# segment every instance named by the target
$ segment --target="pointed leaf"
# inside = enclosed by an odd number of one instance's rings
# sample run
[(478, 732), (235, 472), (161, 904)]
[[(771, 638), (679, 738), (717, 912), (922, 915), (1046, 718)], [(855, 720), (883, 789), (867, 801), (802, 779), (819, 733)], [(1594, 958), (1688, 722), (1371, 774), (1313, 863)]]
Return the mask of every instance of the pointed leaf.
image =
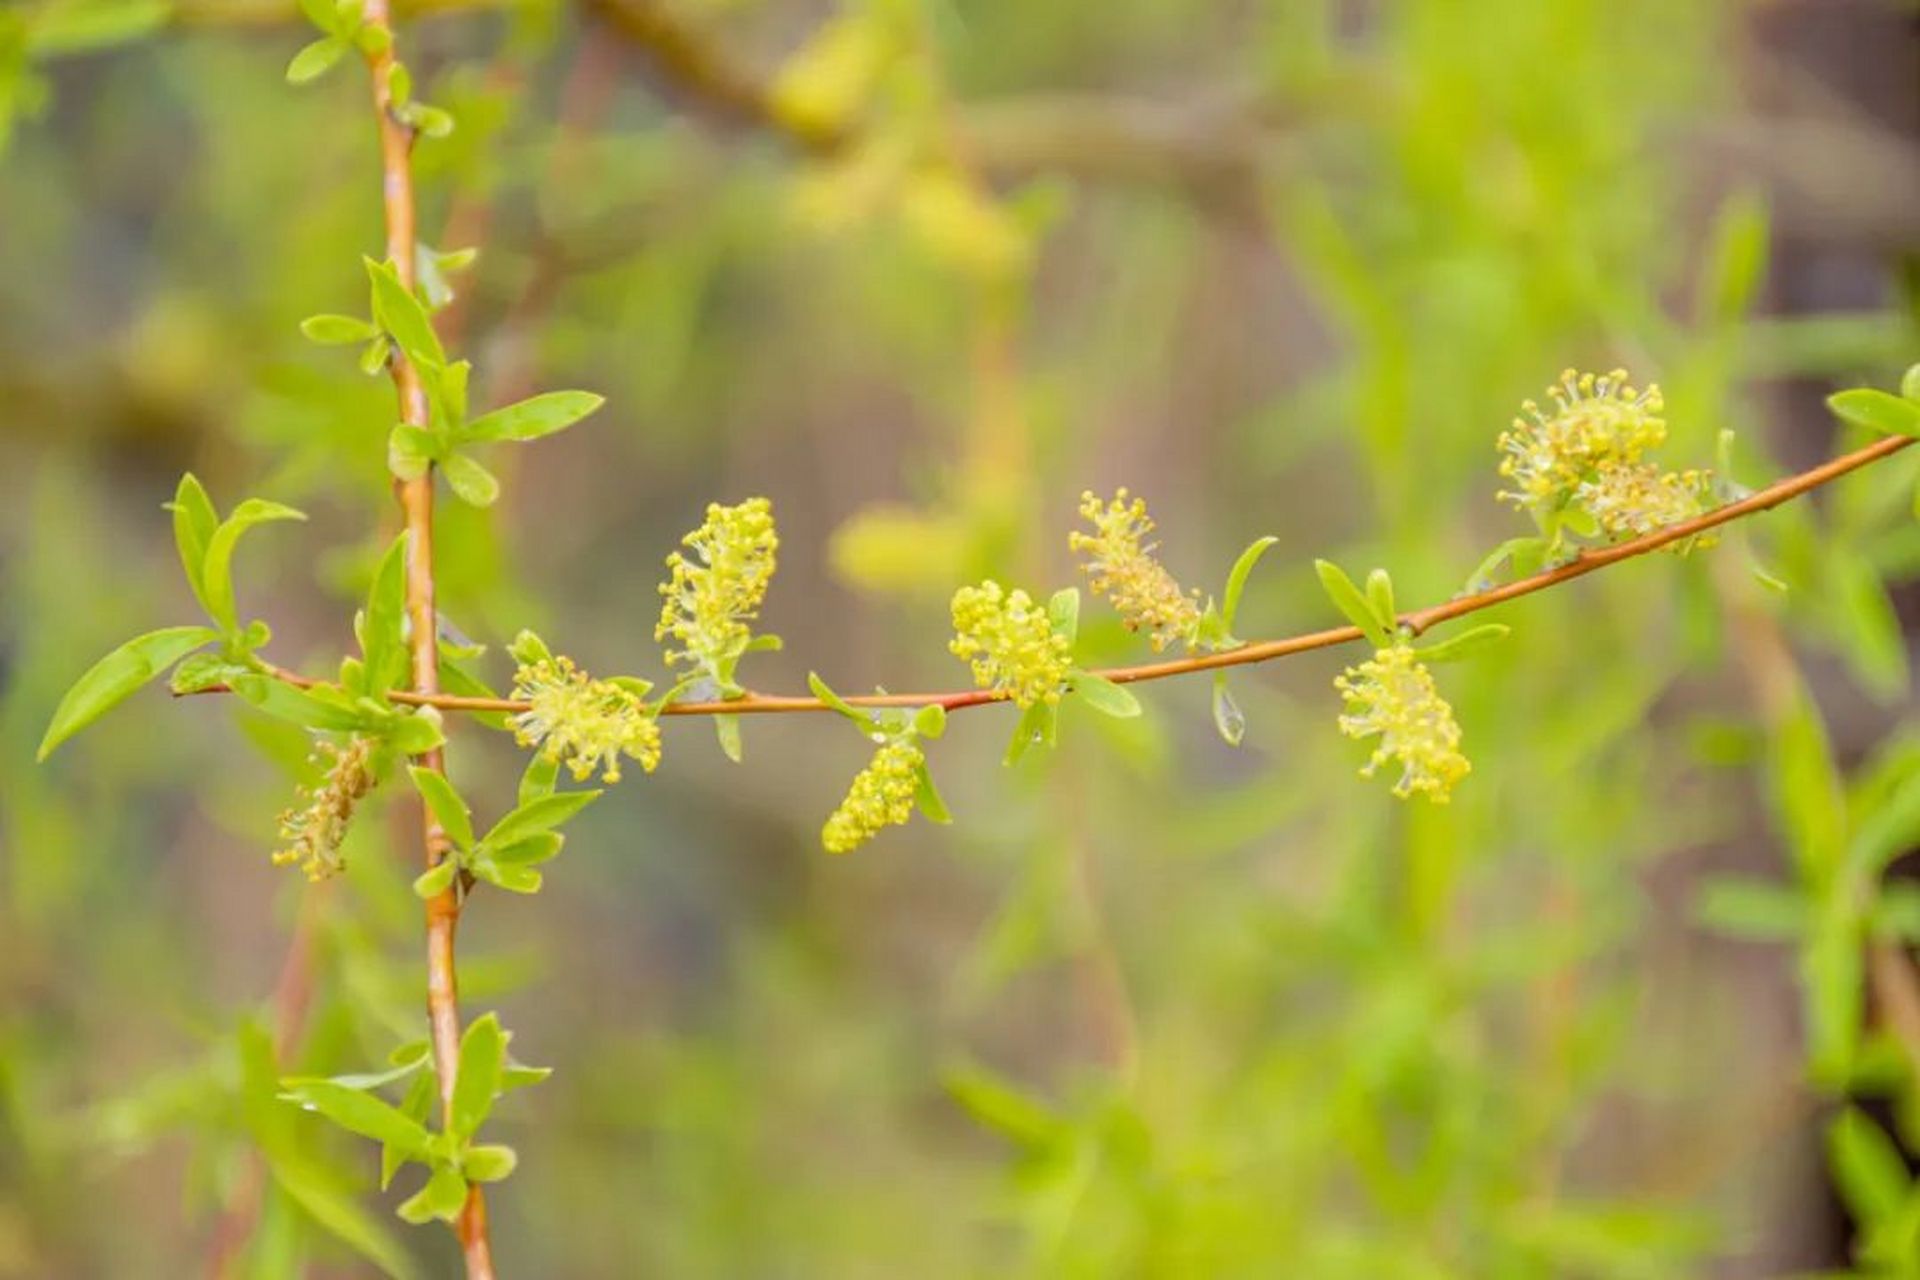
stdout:
[(420, 766), (409, 766), (409, 775), (443, 831), (463, 850), (474, 846), (475, 838), (468, 807), (443, 773)]
[(392, 339), (410, 361), (440, 366), (447, 364), (446, 357), (425, 306), (415, 294), (402, 283), (391, 265), (364, 258), (372, 287), (372, 307), (374, 320)]
[(1431, 645), (1417, 648), (1422, 660), (1431, 663), (1453, 662), (1468, 658), (1504, 640), (1512, 630), (1506, 624), (1482, 624)]
[(1920, 404), (1873, 388), (1855, 388), (1836, 393), (1828, 398), (1828, 406), (1840, 418), (1854, 425), (1886, 434), (1920, 436)]
[(508, 1039), (495, 1013), (488, 1013), (472, 1022), (462, 1036), (451, 1106), (450, 1131), (464, 1141), (479, 1130), (490, 1112), (500, 1087)]
[(1244, 550), (1233, 565), (1227, 579), (1221, 602), (1221, 616), (1226, 627), (1231, 632), (1246, 583), (1252, 571), (1264, 553), (1280, 540), (1275, 536), (1268, 535), (1257, 539)]
[(204, 583), (204, 565), (207, 547), (219, 523), (216, 511), (204, 488), (194, 475), (187, 473), (180, 479), (173, 502), (167, 504), (172, 513), (176, 546), (188, 584), (204, 609), (208, 606)]
[(374, 1095), (324, 1079), (294, 1078), (284, 1082), (285, 1097), (320, 1113), (349, 1131), (392, 1145), (414, 1159), (425, 1158), (431, 1136), (421, 1124)]
[(467, 454), (457, 452), (448, 455), (442, 462), (442, 469), (451, 488), (464, 501), (473, 506), (484, 508), (490, 506), (497, 500), (500, 490), (499, 481), (491, 471)]
[(217, 528), (209, 539), (203, 563), (203, 577), (206, 605), (212, 618), (227, 631), (237, 630), (237, 625), (231, 569), (231, 560), (240, 537), (255, 525), (275, 521), (307, 519), (304, 513), (281, 504), (251, 497), (242, 502)]
[(592, 413), (604, 404), (604, 397), (583, 391), (560, 391), (538, 395), (515, 404), (491, 411), (465, 424), (459, 434), (462, 439), (478, 441), (531, 441), (562, 430)]
[(600, 790), (557, 793), (537, 798), (519, 806), (500, 821), (487, 835), (483, 843), (492, 848), (506, 847), (532, 835), (560, 826), (601, 795)]
[(56, 708), (35, 756), (43, 761), (57, 746), (193, 651), (217, 638), (218, 633), (208, 627), (195, 625), (160, 629), (131, 639), (102, 657), (69, 688)]
[(1392, 647), (1391, 625), (1378, 616), (1368, 598), (1338, 566), (1327, 560), (1315, 560), (1315, 568), (1326, 594), (1351, 623), (1360, 629), (1376, 649)]
[(436, 1168), (421, 1191), (397, 1207), (396, 1212), (403, 1220), (417, 1224), (433, 1220), (451, 1221), (458, 1216), (464, 1206), (468, 1192), (467, 1184), (452, 1166), (444, 1165)]
[(327, 36), (308, 44), (298, 51), (286, 68), (285, 77), (288, 84), (301, 85), (316, 79), (334, 66), (349, 49), (348, 42), (335, 36)]
[(1071, 676), (1071, 686), (1089, 708), (1114, 718), (1130, 718), (1139, 716), (1142, 710), (1141, 705), (1135, 696), (1122, 686), (1093, 672), (1077, 671)]

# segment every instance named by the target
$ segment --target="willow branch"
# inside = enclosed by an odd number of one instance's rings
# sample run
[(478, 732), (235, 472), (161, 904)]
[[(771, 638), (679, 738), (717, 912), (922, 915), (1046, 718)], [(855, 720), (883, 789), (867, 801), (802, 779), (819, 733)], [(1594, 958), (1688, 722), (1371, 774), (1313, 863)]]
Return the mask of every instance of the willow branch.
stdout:
[[(1917, 443), (1907, 436), (1887, 436), (1699, 516), (1620, 544), (1583, 550), (1573, 561), (1515, 581), (1399, 615), (1399, 627), (1416, 637), (1438, 625), (1541, 591), (1688, 539), (1715, 528), (1780, 505)], [(1344, 626), (1247, 644), (1228, 650), (1144, 664), (1096, 669), (1091, 673), (1123, 685), (1260, 663), (1348, 643), (1363, 638), (1358, 627)], [(833, 709), (814, 696), (750, 693), (732, 700), (674, 702), (663, 708), (662, 715), (685, 716), (821, 712)], [(1009, 695), (997, 690), (968, 690), (847, 696), (843, 701), (861, 708), (910, 708), (937, 704), (950, 712), (1007, 701)], [(393, 690), (388, 697), (396, 703), (469, 713), (519, 713), (531, 708), (526, 700)], [(267, 663), (266, 672), (287, 683), (305, 688), (322, 682)], [(213, 685), (196, 692), (228, 692), (227, 686)]]
[[(390, 38), (367, 56), (381, 151), (387, 256), (403, 287), (416, 287), (416, 214), (410, 155), (414, 131), (396, 116), (389, 86), (395, 63)], [(424, 700), (438, 697), (438, 658), (432, 535), (433, 481), (430, 472), (395, 485), (406, 528), (405, 592), (413, 693)], [(450, 1128), (461, 1033), (457, 996), (455, 937), (461, 908), (460, 887), (455, 883), (426, 902), (429, 1024), (444, 1123)], [(494, 1280), (484, 1196), (475, 1184), (453, 1226), (462, 1248), (469, 1280)], [(402, 422), (421, 428), (429, 427), (429, 404), (419, 371), (396, 349), (390, 360)], [(450, 842), (428, 805), (421, 804), (425, 865), (435, 867), (452, 854)], [(368, 0), (364, 14), (368, 25), (392, 34), (389, 0)], [(419, 757), (420, 766), (445, 773), (444, 753), (437, 748)]]

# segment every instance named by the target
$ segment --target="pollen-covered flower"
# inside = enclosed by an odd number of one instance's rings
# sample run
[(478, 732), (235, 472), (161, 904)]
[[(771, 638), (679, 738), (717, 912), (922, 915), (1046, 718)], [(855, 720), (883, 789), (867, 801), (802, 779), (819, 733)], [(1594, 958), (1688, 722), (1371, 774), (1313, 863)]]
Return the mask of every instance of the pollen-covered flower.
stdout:
[(666, 660), (696, 662), (710, 672), (743, 653), (751, 635), (746, 621), (754, 619), (776, 568), (777, 536), (769, 499), (757, 496), (734, 506), (709, 505), (702, 526), (686, 535), (682, 544), (693, 552), (692, 559), (676, 550), (665, 559), (672, 577), (659, 588), (664, 600), (655, 640), (671, 640), (680, 647), (667, 651)]
[(822, 842), (827, 852), (840, 853), (852, 850), (889, 825), (907, 824), (913, 813), (924, 756), (920, 749), (908, 742), (893, 741), (881, 746), (870, 762), (854, 779), (847, 795), (822, 828)]
[(1658, 414), (1664, 406), (1660, 390), (1655, 384), (1639, 391), (1628, 383), (1626, 370), (1617, 370), (1600, 377), (1568, 370), (1547, 393), (1554, 404), (1550, 414), (1530, 399), (1522, 405), (1524, 414), (1497, 441), (1504, 454), (1499, 470), (1516, 488), (1499, 493), (1499, 498), (1543, 514), (1560, 508), (1603, 463), (1635, 462), (1665, 439), (1666, 423)]
[(1093, 593), (1109, 598), (1130, 630), (1145, 630), (1155, 652), (1177, 639), (1191, 649), (1195, 646), (1202, 616), (1197, 592), (1187, 593), (1153, 554), (1158, 544), (1143, 541), (1155, 527), (1142, 498), (1129, 499), (1128, 489), (1120, 488), (1110, 502), (1104, 503), (1092, 492), (1084, 492), (1079, 513), (1095, 527), (1092, 534), (1076, 531), (1069, 535), (1070, 548), (1089, 557), (1085, 567)]
[(1397, 759), (1403, 769), (1392, 790), (1403, 799), (1421, 791), (1437, 802), (1447, 802), (1451, 788), (1470, 771), (1470, 763), (1459, 750), (1461, 733), (1449, 704), (1440, 696), (1430, 672), (1407, 644), (1398, 644), (1378, 650), (1373, 658), (1347, 670), (1335, 680), (1335, 687), (1346, 697), (1347, 713), (1338, 718), (1339, 729), (1356, 740), (1378, 735), (1379, 740), (1361, 775), (1371, 777), (1381, 764)]
[(1007, 591), (990, 579), (975, 587), (962, 587), (951, 600), (951, 617), (956, 634), (949, 647), (954, 656), (969, 661), (978, 687), (1002, 690), (1023, 710), (1039, 702), (1058, 702), (1071, 669), (1069, 640), (1054, 631), (1046, 608), (1035, 605), (1024, 590)]
[(271, 855), (274, 866), (298, 863), (310, 881), (319, 881), (339, 872), (345, 866), (339, 853), (358, 802), (376, 783), (371, 768), (374, 740), (355, 735), (344, 748), (323, 741), (316, 750), (315, 763), (323, 758), (329, 763), (325, 775), (316, 786), (299, 788), (298, 796), (307, 802), (302, 809), (289, 808), (279, 816), (279, 835), (288, 844)]
[[(1711, 473), (1702, 471), (1664, 472), (1652, 463), (1620, 463), (1604, 464), (1576, 490), (1576, 501), (1594, 517), (1606, 534), (1617, 541), (1638, 537), (1703, 514), (1713, 506)], [(1692, 549), (1714, 545), (1716, 537), (1709, 532), (1669, 544), (1668, 550), (1683, 554)]]
[(661, 758), (661, 737), (658, 725), (639, 694), (612, 681), (592, 679), (566, 656), (552, 656), (521, 665), (514, 676), (514, 697), (530, 701), (530, 708), (510, 718), (515, 738), (521, 746), (538, 747), (543, 758), (568, 767), (576, 780), (585, 780), (598, 770), (607, 784), (619, 781), (621, 755), (638, 761), (645, 772), (652, 772)]

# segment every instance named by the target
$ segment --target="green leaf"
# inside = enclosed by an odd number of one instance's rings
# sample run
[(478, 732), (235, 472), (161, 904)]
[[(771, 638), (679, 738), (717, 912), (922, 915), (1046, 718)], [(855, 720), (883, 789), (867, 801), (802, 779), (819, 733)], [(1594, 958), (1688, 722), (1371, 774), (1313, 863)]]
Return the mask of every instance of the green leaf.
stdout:
[[(38, 58), (61, 57), (109, 47), (138, 39), (164, 24), (172, 14), (172, 4), (167, 0), (70, 0), (66, 3), (51, 3), (25, 8), (30, 20), (25, 25), (25, 51)], [(11, 36), (11, 31), (0, 23), (0, 32)], [(0, 8), (0, 14), (13, 17)]]
[(362, 373), (370, 377), (377, 376), (386, 370), (392, 351), (392, 344), (385, 333), (381, 333), (369, 341), (362, 351), (358, 359), (358, 366)]
[(414, 784), (444, 832), (462, 849), (471, 849), (476, 841), (468, 807), (443, 773), (419, 766), (410, 766), (408, 772)]
[(1901, 394), (1907, 401), (1920, 403), (1920, 363), (1916, 363), (1908, 368), (1903, 376), (1901, 386)]
[(301, 85), (316, 79), (332, 68), (351, 47), (347, 41), (335, 36), (327, 36), (308, 44), (298, 51), (286, 68), (285, 77), (288, 84)]
[(1376, 615), (1370, 602), (1343, 570), (1331, 562), (1323, 559), (1314, 561), (1316, 572), (1326, 593), (1335, 605), (1366, 637), (1377, 649), (1392, 647), (1391, 626)]
[(1070, 678), (1071, 687), (1090, 709), (1114, 718), (1131, 718), (1141, 715), (1141, 705), (1133, 694), (1122, 686), (1093, 672), (1075, 671)]
[(506, 847), (532, 835), (560, 826), (601, 795), (601, 790), (558, 793), (537, 798), (524, 803), (503, 818), (487, 835), (483, 843), (492, 848)]
[(231, 560), (240, 537), (254, 526), (267, 522), (306, 519), (305, 514), (286, 505), (250, 497), (238, 505), (210, 536), (203, 561), (204, 602), (212, 619), (226, 631), (232, 632), (238, 629), (231, 569)]
[(435, 1168), (427, 1183), (421, 1191), (398, 1206), (395, 1212), (404, 1220), (417, 1225), (433, 1220), (451, 1221), (458, 1216), (464, 1206), (468, 1193), (467, 1184), (452, 1166), (444, 1165)]
[(305, 318), (300, 323), (300, 331), (308, 340), (321, 345), (346, 345), (368, 341), (379, 332), (373, 324), (358, 317), (335, 314), (320, 314)]
[(1700, 281), (1699, 306), (1703, 320), (1722, 325), (1734, 324), (1747, 311), (1766, 273), (1769, 237), (1769, 222), (1766, 202), (1753, 191), (1741, 191), (1726, 199), (1718, 212)]
[(724, 754), (734, 763), (741, 763), (743, 758), (743, 746), (739, 716), (732, 714), (718, 714), (712, 717), (718, 742)]
[(1830, 1163), (1842, 1199), (1858, 1222), (1869, 1226), (1891, 1219), (1901, 1212), (1911, 1182), (1905, 1161), (1889, 1136), (1869, 1117), (1849, 1105), (1829, 1125), (1827, 1140)]
[(1223, 740), (1230, 746), (1238, 747), (1243, 741), (1245, 729), (1245, 716), (1227, 689), (1226, 672), (1215, 672), (1212, 689), (1212, 714), (1216, 729)]
[(548, 861), (559, 853), (563, 846), (565, 838), (561, 833), (550, 831), (533, 835), (504, 846), (490, 848), (488, 855), (495, 864), (502, 867), (534, 866)]
[(455, 119), (449, 112), (422, 102), (415, 101), (406, 104), (395, 112), (400, 119), (426, 137), (441, 138), (449, 136), (454, 131)]
[(174, 669), (169, 684), (171, 691), (177, 694), (196, 693), (215, 685), (230, 684), (232, 680), (252, 673), (252, 669), (215, 653), (197, 652), (187, 656)]
[(1695, 916), (1702, 925), (1721, 933), (1748, 941), (1778, 941), (1802, 935), (1810, 919), (1809, 905), (1803, 893), (1788, 885), (1744, 877), (1724, 876), (1707, 880), (1695, 905)]
[(943, 705), (935, 703), (920, 707), (914, 714), (912, 721), (912, 727), (915, 734), (925, 739), (938, 739), (943, 735), (947, 721), (947, 713)]
[(552, 795), (557, 784), (559, 765), (558, 759), (547, 755), (543, 752), (538, 752), (529, 760), (518, 785), (516, 804), (522, 806), (535, 799)]
[(964, 1065), (947, 1070), (943, 1083), (954, 1100), (979, 1122), (1024, 1148), (1037, 1151), (1053, 1145), (1068, 1134), (1068, 1126), (1041, 1102), (980, 1066)]
[(283, 1082), (284, 1097), (324, 1115), (338, 1125), (352, 1132), (393, 1146), (413, 1159), (425, 1158), (431, 1135), (423, 1126), (394, 1107), (371, 1094), (324, 1079), (312, 1078), (292, 1078)]
[[(435, 1074), (431, 1069), (415, 1074), (399, 1107), (403, 1114), (423, 1125), (430, 1114), (437, 1099), (437, 1084)], [(380, 1190), (385, 1191), (400, 1168), (412, 1157), (390, 1143), (382, 1143), (381, 1159)]]
[(462, 1036), (450, 1111), (450, 1131), (463, 1141), (478, 1132), (491, 1110), (500, 1088), (508, 1037), (501, 1027), (496, 1013), (489, 1013), (473, 1021)]
[(472, 869), (477, 878), (505, 891), (521, 894), (533, 894), (540, 891), (544, 878), (542, 873), (530, 867), (499, 864), (491, 853), (483, 853), (475, 858)]
[(1894, 860), (1912, 848), (1920, 836), (1920, 772), (1903, 780), (1879, 805), (1861, 819), (1849, 843), (1847, 858), (1848, 866), (1858, 874), (1875, 876)]
[(343, 702), (344, 694), (327, 686), (303, 689), (271, 676), (254, 673), (236, 677), (229, 682), (234, 694), (272, 717), (311, 728), (338, 731), (358, 730), (369, 727), (370, 718), (365, 711)]
[(440, 714), (433, 707), (421, 707), (410, 713), (394, 715), (380, 727), (381, 734), (394, 749), (404, 755), (419, 756), (445, 744), (446, 739)]
[(371, 281), (373, 318), (407, 357), (416, 364), (446, 365), (446, 357), (425, 306), (413, 292), (402, 283), (392, 265), (368, 259), (363, 259)]
[(515, 404), (491, 411), (467, 423), (459, 433), (461, 439), (476, 441), (531, 441), (560, 431), (591, 414), (604, 404), (604, 397), (581, 391), (560, 391), (537, 395)]
[(532, 666), (544, 661), (551, 661), (553, 656), (550, 649), (538, 635), (527, 629), (522, 629), (508, 647), (508, 653), (519, 665)]
[(204, 581), (204, 565), (207, 547), (219, 523), (216, 511), (204, 488), (194, 475), (187, 473), (180, 479), (173, 501), (167, 505), (173, 516), (173, 526), (177, 549), (188, 584), (203, 608), (208, 608)]
[(504, 1145), (473, 1145), (462, 1159), (462, 1172), (470, 1182), (489, 1183), (501, 1181), (510, 1176), (517, 1166), (517, 1154), (512, 1148)]
[(339, 29), (339, 21), (334, 7), (330, 0), (298, 0), (299, 7), (312, 24), (319, 30), (326, 33), (337, 33)]
[(1076, 641), (1080, 607), (1080, 594), (1078, 588), (1068, 587), (1054, 593), (1048, 601), (1048, 615), (1053, 633), (1066, 637), (1070, 645)]
[(58, 704), (37, 750), (36, 759), (43, 762), (56, 747), (191, 652), (216, 639), (219, 634), (209, 627), (195, 625), (160, 629), (129, 640), (100, 659), (69, 688)]
[(872, 715), (848, 703), (839, 695), (815, 672), (809, 671), (807, 679), (809, 688), (818, 699), (831, 709), (860, 726), (863, 730), (871, 732), (877, 729), (877, 723)]
[(1512, 631), (1506, 624), (1488, 623), (1479, 625), (1435, 643), (1416, 649), (1422, 660), (1431, 663), (1443, 663), (1459, 661), (1474, 656), (1505, 639)]
[(1221, 604), (1221, 616), (1227, 629), (1231, 632), (1248, 578), (1260, 559), (1279, 539), (1271, 534), (1257, 539), (1244, 550), (1234, 563), (1226, 581)]
[(355, 1197), (338, 1190), (315, 1171), (269, 1152), (267, 1162), (275, 1181), (282, 1191), (324, 1230), (368, 1260), (393, 1280), (411, 1280), (419, 1274), (410, 1256), (385, 1225), (363, 1208)]
[(1010, 766), (1018, 762), (1032, 746), (1053, 746), (1057, 735), (1058, 705), (1043, 700), (1035, 703), (1024, 711), (1016, 726), (1003, 763)]
[(451, 488), (464, 501), (473, 506), (484, 508), (493, 504), (499, 496), (500, 488), (498, 480), (491, 471), (468, 455), (456, 452), (449, 455), (442, 461), (442, 469)]
[(1390, 576), (1385, 569), (1377, 568), (1369, 573), (1366, 585), (1366, 596), (1373, 615), (1390, 631), (1397, 629), (1398, 621), (1393, 588)]
[(1525, 536), (1505, 540), (1478, 565), (1466, 584), (1468, 594), (1480, 594), (1501, 581), (1503, 568), (1514, 578), (1521, 578), (1538, 571), (1542, 566), (1549, 544), (1547, 539), (1537, 536)]
[(435, 898), (450, 888), (459, 869), (459, 861), (449, 855), (438, 864), (414, 879), (412, 887), (415, 894), (423, 899)]
[(951, 813), (923, 761), (918, 767), (915, 801), (920, 812), (931, 822), (944, 825), (952, 822)]
[(1827, 402), (1831, 410), (1840, 418), (1854, 425), (1885, 434), (1920, 436), (1920, 403), (1871, 388), (1856, 388), (1839, 392), (1829, 397)]
[(368, 693), (379, 697), (406, 680), (410, 663), (404, 636), (405, 606), (405, 557), (409, 535), (403, 532), (395, 540), (376, 567), (360, 626), (360, 641), (366, 668)]

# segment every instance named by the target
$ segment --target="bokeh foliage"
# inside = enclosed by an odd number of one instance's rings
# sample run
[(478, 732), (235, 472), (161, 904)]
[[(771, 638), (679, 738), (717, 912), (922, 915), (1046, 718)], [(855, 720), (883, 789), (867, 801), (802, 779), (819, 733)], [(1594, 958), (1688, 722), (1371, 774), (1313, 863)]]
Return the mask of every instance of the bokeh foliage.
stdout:
[[(894, 830), (848, 859), (821, 855), (816, 834), (864, 747), (829, 718), (750, 723), (739, 767), (696, 725), (668, 725), (667, 761), (585, 813), (539, 899), (481, 897), (462, 930), (465, 1007), (498, 1010), (553, 1080), (499, 1107), (523, 1163), (492, 1206), (504, 1273), (579, 1276), (1651, 1276), (1776, 1273), (1824, 1265), (1826, 1146), (1864, 1274), (1911, 1273), (1916, 1200), (1895, 1147), (1917, 1128), (1909, 1064), (1866, 1007), (1873, 948), (1920, 935), (1911, 893), (1881, 878), (1920, 827), (1911, 667), (1895, 594), (1920, 572), (1913, 455), (1901, 455), (1683, 561), (1658, 556), (1495, 611), (1515, 632), (1497, 658), (1448, 669), (1474, 772), (1445, 809), (1392, 802), (1333, 731), (1335, 654), (1235, 675), (1250, 727), (1237, 752), (1214, 736), (1204, 679), (1152, 686), (1141, 720), (1065, 713), (1059, 751), (1000, 768), (1007, 712), (957, 715), (936, 753), (955, 826)], [(505, 496), (487, 511), (442, 504), (441, 607), (506, 681), (505, 643), (529, 625), (596, 670), (655, 673), (658, 561), (712, 498), (773, 497), (783, 566), (764, 613), (788, 649), (755, 657), (756, 686), (951, 687), (945, 596), (983, 574), (1065, 583), (1077, 495), (1126, 483), (1152, 500), (1173, 569), (1211, 583), (1251, 537), (1277, 535), (1239, 613), (1242, 636), (1333, 624), (1310, 561), (1390, 566), (1403, 602), (1443, 600), (1520, 520), (1494, 502), (1495, 435), (1560, 367), (1628, 365), (1666, 387), (1674, 453), (1708, 463), (1731, 428), (1737, 477), (1754, 484), (1848, 443), (1805, 391), (1896, 379), (1918, 344), (1879, 245), (1858, 250), (1875, 287), (1852, 309), (1788, 315), (1769, 261), (1807, 228), (1776, 229), (1759, 168), (1713, 164), (1708, 122), (1741, 120), (1750, 13), (1734, 2), (1471, 0), (1275, 4), (681, 0), (658, 11), (775, 88), (776, 118), (844, 139), (826, 147), (717, 111), (594, 7), (437, 4), (404, 30), (419, 92), (457, 123), (418, 148), (426, 234), (439, 249), (482, 248), (447, 319), (487, 406), (563, 385), (608, 397), (592, 422), (498, 462)], [(144, 696), (38, 769), (33, 750), (61, 692), (93, 654), (192, 609), (159, 508), (183, 470), (313, 512), (311, 523), (250, 540), (239, 589), (286, 664), (337, 654), (395, 525), (385, 467), (392, 392), (301, 339), (303, 316), (364, 311), (361, 256), (381, 243), (372, 127), (355, 67), (295, 91), (282, 74), (311, 31), (266, 0), (59, 0), (0, 11), (0, 469), (4, 1013), (0, 1015), (0, 1275), (175, 1275), (195, 1270), (265, 1154), (245, 1274), (453, 1274), (448, 1242), (393, 1224), (369, 1149), (274, 1101), (276, 1074), (362, 1071), (424, 1031), (409, 792), (376, 792), (334, 887), (314, 892), (267, 865), (275, 814), (309, 769), (305, 736), (226, 700)], [(520, 762), (504, 737), (455, 727), (454, 777), (490, 823), (509, 807)], [(267, 1009), (293, 932), (316, 939), (311, 1016), (276, 1069)], [(1132, 661), (1141, 643), (1089, 607), (1082, 658)], [(1840, 162), (1801, 180), (1886, 199)]]

